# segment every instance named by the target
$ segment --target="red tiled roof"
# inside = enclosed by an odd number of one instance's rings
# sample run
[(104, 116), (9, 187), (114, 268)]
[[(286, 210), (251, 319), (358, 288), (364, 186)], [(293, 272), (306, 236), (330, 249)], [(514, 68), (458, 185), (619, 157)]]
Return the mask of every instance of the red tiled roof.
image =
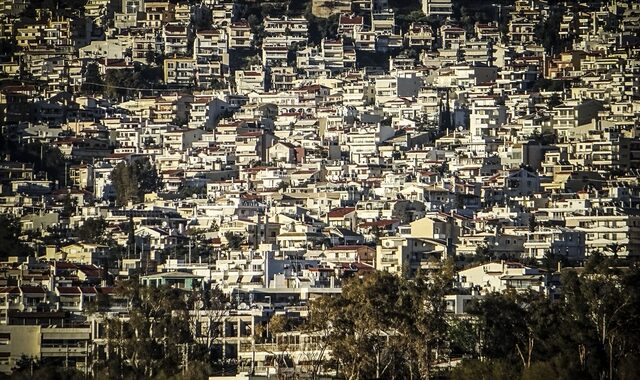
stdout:
[(17, 287), (2, 287), (4, 288), (0, 288), (0, 294), (19, 294), (20, 292), (19, 288)]
[(97, 289), (94, 287), (80, 287), (82, 293), (87, 294), (95, 294), (97, 293)]
[(57, 289), (58, 293), (63, 294), (80, 294), (81, 292), (79, 288), (77, 287), (57, 287)]
[(115, 293), (115, 288), (113, 287), (99, 287), (101, 288), (96, 288), (97, 291), (102, 294), (110, 294)]
[(363, 24), (363, 17), (361, 16), (357, 16), (341, 15), (339, 23), (341, 24), (354, 25), (358, 25)]
[(22, 292), (25, 293), (34, 293), (43, 294), (46, 292), (45, 291), (42, 287), (36, 286), (32, 286), (24, 285), (19, 287)]
[(355, 208), (347, 207), (343, 207), (345, 208), (337, 208), (330, 211), (329, 210), (328, 217), (331, 218), (340, 218), (345, 216), (350, 213), (355, 211)]

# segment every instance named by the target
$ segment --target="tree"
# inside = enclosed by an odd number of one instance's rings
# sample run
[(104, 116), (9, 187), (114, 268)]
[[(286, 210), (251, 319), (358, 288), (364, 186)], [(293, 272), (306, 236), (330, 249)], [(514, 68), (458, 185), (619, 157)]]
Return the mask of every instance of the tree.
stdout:
[(554, 93), (550, 98), (547, 104), (550, 110), (551, 109), (552, 109), (561, 104), (562, 104), (562, 100), (560, 98), (558, 94)]
[(141, 285), (135, 279), (130, 281), (118, 283), (116, 291), (128, 299), (130, 306), (128, 321), (116, 317), (108, 319), (106, 330), (107, 338), (109, 342), (107, 347), (109, 360), (101, 366), (118, 365), (112, 370), (121, 376), (130, 375), (137, 378), (149, 378), (161, 374), (171, 375), (177, 373), (184, 361), (185, 347), (191, 347), (192, 352), (197, 352), (198, 345), (190, 328), (185, 291), (166, 286), (148, 287)]
[(63, 362), (64, 358), (50, 358), (41, 360), (31, 357), (22, 356), (17, 362), (10, 377), (12, 379), (25, 380), (32, 379), (55, 380), (63, 379), (76, 380), (86, 379), (83, 373), (75, 369), (66, 367)]
[(447, 339), (452, 355), (459, 356), (474, 356), (476, 353), (476, 336), (475, 327), (471, 321), (464, 319), (453, 319), (449, 324)]
[[(136, 63), (132, 69), (113, 69), (107, 70), (104, 79), (103, 91), (105, 96), (112, 99), (116, 99), (129, 96), (132, 92), (136, 93), (153, 87), (153, 83), (159, 79), (162, 72), (162, 67), (153, 67)], [(162, 55), (147, 56), (146, 59), (153, 59), (156, 65), (161, 66), (162, 62)]]
[(525, 316), (525, 312), (512, 297), (508, 297), (497, 293), (492, 293), (487, 295), (481, 300), (472, 305), (470, 309), (470, 313), (476, 316), (479, 329), (480, 355), (481, 358), (495, 359), (501, 359), (513, 364), (520, 362), (520, 358), (517, 354), (517, 345), (524, 340), (527, 335), (527, 328)]
[(609, 258), (595, 257), (596, 263), (587, 263), (584, 274), (579, 275), (572, 271), (568, 272), (563, 279), (565, 283), (565, 292), (567, 299), (567, 307), (571, 317), (576, 320), (587, 334), (583, 335), (580, 343), (584, 348), (584, 357), (583, 364), (588, 370), (591, 366), (592, 375), (599, 376), (614, 377), (618, 361), (625, 357), (639, 354), (640, 332), (633, 324), (640, 322), (640, 318), (637, 314), (640, 310), (640, 296), (638, 295), (640, 275), (640, 271), (635, 266), (624, 273), (610, 266), (612, 262)]
[[(333, 298), (325, 298), (318, 304), (312, 307), (312, 313), (317, 320), (323, 320), (330, 328), (326, 341), (343, 372), (343, 376), (347, 379), (379, 378), (388, 368), (390, 355), (385, 352), (385, 342), (397, 335), (391, 331), (391, 322), (398, 315), (396, 305), (400, 279), (393, 275), (382, 272), (373, 274), (362, 279), (356, 278), (350, 279), (344, 287), (341, 295)], [(323, 325), (317, 325), (319, 330)], [(322, 305), (322, 309), (317, 306)]]
[(211, 362), (214, 358), (214, 347), (216, 340), (219, 336), (218, 325), (228, 313), (230, 302), (228, 295), (224, 294), (220, 288), (216, 287), (206, 287), (195, 289), (189, 293), (186, 308), (195, 312), (190, 315), (190, 324), (192, 333), (196, 342), (202, 346), (204, 355), (201, 359)]
[(228, 243), (227, 244), (230, 249), (238, 249), (243, 243), (245, 239), (244, 236), (228, 231), (224, 235)]
[(106, 231), (107, 224), (104, 218), (89, 218), (77, 229), (76, 233), (79, 239), (86, 242), (93, 243), (104, 243), (108, 240), (104, 235), (105, 229)]
[(450, 290), (453, 276), (453, 266), (451, 262), (447, 262), (441, 270), (430, 275), (419, 274), (416, 280), (407, 284), (407, 291), (403, 303), (403, 308), (407, 313), (403, 319), (402, 330), (415, 351), (421, 378), (429, 380), (432, 376), (433, 365), (436, 357), (440, 356), (448, 333), (448, 325), (446, 317), (446, 304), (444, 298), (446, 293)]
[(86, 66), (84, 74), (84, 81), (81, 87), (81, 91), (86, 94), (90, 95), (103, 92), (104, 88), (104, 82), (100, 74), (98, 66), (95, 62), (91, 62)]
[(330, 311), (329, 307), (332, 300), (328, 297), (322, 297), (312, 303), (309, 315), (302, 328), (305, 333), (309, 336), (309, 341), (303, 345), (303, 354), (306, 360), (310, 363), (311, 369), (311, 377), (315, 380), (320, 373), (326, 359), (326, 354), (329, 347), (329, 340), (331, 332), (331, 324), (326, 314)]
[(138, 188), (137, 179), (135, 176), (132, 165), (121, 162), (114, 168), (110, 176), (110, 178), (114, 185), (116, 192), (116, 200), (119, 205), (124, 205), (130, 200), (137, 198)]
[(342, 295), (323, 298), (312, 303), (309, 329), (317, 334), (328, 346), (343, 372), (342, 376), (348, 379), (383, 378), (392, 377), (405, 378), (418, 377), (426, 380), (433, 376), (433, 366), (438, 356), (443, 353), (448, 327), (444, 295), (451, 286), (452, 267), (449, 262), (443, 269), (430, 275), (420, 274), (413, 282), (386, 272), (377, 272), (362, 278), (352, 278), (344, 285)]
[(612, 256), (614, 258), (618, 258), (619, 253), (625, 250), (626, 244), (622, 243), (614, 242), (609, 244), (605, 247), (606, 252), (609, 252)]
[(159, 189), (161, 182), (155, 167), (150, 162), (148, 158), (144, 158), (130, 163), (121, 162), (114, 168), (110, 176), (116, 190), (116, 195), (117, 203), (121, 205), (126, 204), (129, 200), (140, 201), (145, 194)]
[(519, 376), (517, 369), (514, 369), (512, 365), (502, 360), (490, 360), (482, 361), (474, 359), (472, 360), (465, 360), (452, 371), (451, 376), (451, 380), (475, 380), (479, 379), (486, 380), (506, 380), (517, 379)]
[(27, 143), (23, 143), (5, 138), (4, 134), (1, 134), (3, 145), (0, 149), (1, 152), (9, 154), (12, 160), (18, 162), (33, 163), (33, 167), (36, 172), (45, 172), (47, 178), (55, 183), (60, 185), (64, 184), (66, 179), (65, 164), (66, 160), (63, 154), (57, 147), (50, 145), (44, 145), (39, 142)]
[(68, 218), (69, 217), (73, 214), (76, 208), (77, 202), (76, 200), (71, 198), (70, 194), (66, 194), (63, 198), (62, 201), (62, 205), (61, 216)]
[[(255, 334), (265, 335), (271, 344), (265, 346), (266, 351), (275, 358), (275, 364), (277, 368), (277, 376), (280, 377), (280, 368), (285, 367), (287, 369), (292, 362), (289, 350), (292, 340), (292, 333), (295, 326), (292, 319), (285, 315), (273, 315), (267, 323), (268, 336), (263, 329), (256, 329)], [(269, 349), (268, 347), (273, 347), (273, 349)]]
[(4, 214), (0, 214), (0, 257), (4, 259), (10, 256), (29, 256), (33, 254), (33, 250), (20, 240), (21, 230), (20, 222), (18, 218), (10, 214)]

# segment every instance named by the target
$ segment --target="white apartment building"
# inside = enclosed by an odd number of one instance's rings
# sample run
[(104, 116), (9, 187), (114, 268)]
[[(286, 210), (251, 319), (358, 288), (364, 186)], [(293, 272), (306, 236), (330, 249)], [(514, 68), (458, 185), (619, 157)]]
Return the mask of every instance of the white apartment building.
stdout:
[(422, 9), (423, 13), (427, 16), (435, 16), (446, 17), (452, 15), (453, 12), (452, 7), (452, 0), (422, 0)]
[(485, 142), (488, 138), (497, 136), (497, 129), (506, 123), (506, 106), (497, 103), (494, 97), (487, 96), (475, 98), (471, 100), (470, 126), (471, 132), (471, 138), (473, 142)]

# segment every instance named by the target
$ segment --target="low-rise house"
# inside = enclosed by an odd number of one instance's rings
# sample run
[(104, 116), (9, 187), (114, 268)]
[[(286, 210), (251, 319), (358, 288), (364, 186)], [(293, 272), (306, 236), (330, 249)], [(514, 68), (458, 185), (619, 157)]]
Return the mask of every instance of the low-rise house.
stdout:
[(196, 85), (195, 81), (196, 65), (196, 60), (192, 58), (168, 58), (164, 60), (164, 80), (165, 84), (183, 86)]
[(504, 292), (510, 289), (525, 292), (531, 290), (539, 292), (545, 292), (547, 281), (545, 274), (536, 268), (527, 267), (520, 263), (500, 261), (480, 265), (459, 271), (458, 276), (459, 285), (463, 288), (472, 289), (482, 295), (494, 292)]
[(261, 67), (254, 67), (249, 70), (235, 70), (235, 77), (236, 91), (241, 94), (248, 94), (252, 92), (263, 92), (265, 89), (265, 74)]
[(339, 16), (337, 35), (346, 37), (353, 38), (355, 33), (355, 29), (362, 29), (364, 26), (364, 18), (361, 16), (353, 14), (343, 14)]
[(434, 41), (434, 36), (433, 32), (431, 28), (428, 24), (418, 23), (412, 23), (409, 27), (408, 31), (405, 34), (405, 39), (407, 42), (409, 47), (414, 48), (419, 48), (429, 50), (433, 47)]
[(144, 29), (151, 30), (160, 30), (162, 26), (174, 20), (175, 18), (175, 5), (174, 3), (158, 1), (150, 1), (148, 2), (144, 1), (144, 19), (138, 21)]
[(18, 286), (12, 286), (0, 288), (0, 324), (8, 324), (11, 313), (16, 311), (21, 312), (41, 311), (49, 308), (48, 301), (49, 299), (47, 290), (43, 286), (22, 285)]
[(141, 276), (140, 281), (142, 285), (152, 287), (168, 286), (168, 287), (186, 290), (192, 290), (201, 287), (203, 283), (202, 282), (203, 277), (189, 273), (174, 271), (172, 272), (165, 272)]
[(62, 247), (60, 250), (62, 258), (66, 261), (81, 264), (103, 265), (108, 256), (109, 247), (105, 245), (84, 243), (75, 243)]
[(447, 24), (444, 24), (440, 29), (440, 42), (442, 48), (447, 49), (457, 48), (463, 45), (466, 41), (466, 31), (459, 27)]
[(354, 231), (357, 225), (357, 221), (356, 210), (354, 207), (344, 207), (342, 208), (337, 208), (330, 211), (326, 214), (326, 221), (328, 225), (336, 227), (346, 228)]
[(446, 251), (446, 246), (437, 242), (420, 239), (407, 238), (399, 236), (388, 236), (386, 237), (381, 237), (376, 248), (375, 269), (384, 271), (408, 278), (413, 278), (420, 270), (428, 270), (432, 268), (433, 264), (439, 262), (441, 257)]
[(475, 33), (477, 38), (482, 41), (488, 41), (499, 42), (501, 36), (499, 28), (497, 22), (493, 22), (485, 23), (476, 22), (474, 26)]
[(535, 38), (535, 26), (537, 22), (526, 17), (519, 17), (514, 15), (509, 23), (508, 27), (508, 31), (507, 35), (510, 43), (518, 45), (524, 45), (529, 44), (534, 42)]

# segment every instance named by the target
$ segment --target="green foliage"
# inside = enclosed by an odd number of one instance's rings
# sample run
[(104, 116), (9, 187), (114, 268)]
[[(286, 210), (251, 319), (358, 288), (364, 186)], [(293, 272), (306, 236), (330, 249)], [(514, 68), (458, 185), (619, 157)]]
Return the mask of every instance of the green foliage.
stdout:
[(245, 240), (243, 236), (229, 231), (224, 234), (225, 238), (228, 242), (228, 247), (231, 249), (238, 249), (243, 244)]
[(433, 375), (436, 357), (443, 352), (448, 327), (444, 295), (449, 288), (452, 276), (451, 267), (447, 267), (432, 276), (420, 276), (413, 282), (385, 272), (378, 272), (362, 278), (355, 278), (348, 281), (340, 296), (322, 298), (312, 303), (311, 316), (307, 329), (316, 333), (326, 331), (325, 340), (342, 369), (344, 378), (386, 378), (390, 376), (409, 377), (411, 373), (419, 373), (422, 379)]
[(228, 299), (217, 289), (186, 291), (165, 286), (155, 287), (144, 287), (135, 280), (118, 283), (117, 292), (128, 299), (131, 306), (128, 321), (115, 318), (107, 320), (106, 335), (109, 342), (107, 346), (110, 361), (99, 362), (96, 369), (106, 378), (149, 378), (164, 379), (209, 378), (211, 368), (206, 364), (212, 360), (212, 345), (217, 332), (213, 327), (205, 333), (206, 337), (195, 335), (196, 320), (189, 315), (189, 310), (200, 309), (212, 314), (204, 315), (215, 323), (222, 318)]
[(469, 320), (460, 319), (462, 320), (454, 320), (450, 323), (450, 327), (448, 331), (448, 335), (447, 339), (449, 343), (452, 355), (456, 357), (471, 355), (475, 354), (476, 350), (476, 329), (473, 323)]
[(104, 83), (100, 74), (98, 65), (94, 62), (88, 64), (85, 70), (84, 77), (84, 82), (81, 88), (82, 93), (87, 94), (92, 94), (101, 93), (104, 87)]
[(544, 21), (536, 25), (534, 32), (538, 42), (541, 43), (547, 53), (556, 54), (563, 50), (563, 41), (559, 39), (559, 34), (560, 24), (562, 20), (562, 11), (557, 7), (552, 7), (550, 14)]
[(231, 52), (229, 57), (230, 61), (229, 65), (232, 70), (241, 69), (245, 69), (252, 65), (261, 64), (261, 57), (259, 49), (245, 49), (243, 50), (234, 50)]
[(465, 360), (451, 372), (451, 380), (509, 380), (518, 378), (518, 371), (509, 364), (501, 360), (490, 360), (482, 361), (475, 359), (471, 360)]
[(539, 78), (534, 84), (531, 90), (534, 91), (538, 91), (542, 90), (547, 91), (564, 91), (564, 81), (560, 80), (554, 79)]
[(558, 95), (554, 93), (549, 100), (547, 104), (550, 110), (551, 109), (552, 109), (561, 104), (562, 104), (562, 101)]
[(110, 176), (116, 190), (116, 200), (119, 205), (125, 204), (130, 200), (138, 201), (142, 199), (145, 193), (153, 192), (160, 188), (161, 182), (155, 167), (150, 162), (148, 158), (137, 160), (130, 164), (121, 162), (113, 170)]
[(3, 133), (0, 137), (0, 153), (5, 153), (10, 155), (12, 161), (18, 162), (31, 163), (34, 165), (34, 171), (38, 173), (43, 172), (50, 181), (57, 181), (58, 184), (63, 185), (65, 182), (65, 159), (63, 154), (57, 147), (49, 145), (44, 145), (39, 142), (25, 143), (21, 143), (6, 138)]
[(76, 233), (78, 237), (81, 241), (92, 243), (104, 243), (108, 240), (104, 233), (107, 226), (107, 224), (104, 218), (89, 218), (77, 229)]
[(19, 238), (21, 234), (21, 228), (19, 219), (10, 214), (0, 214), (0, 258), (5, 259), (9, 256), (27, 256), (33, 254), (33, 250), (22, 242)]
[(389, 58), (392, 54), (388, 52), (378, 52), (360, 51), (356, 51), (358, 67), (379, 67), (385, 69), (385, 70), (389, 68)]
[(181, 198), (190, 198), (194, 196), (195, 195), (199, 196), (203, 196), (206, 195), (206, 187), (193, 185), (184, 184), (182, 185), (181, 185), (178, 191), (180, 195)]
[(545, 132), (541, 133), (536, 128), (531, 135), (527, 138), (542, 145), (550, 145), (555, 143), (557, 138), (557, 135), (553, 132)]
[[(162, 74), (162, 68), (137, 64), (131, 69), (115, 69), (107, 70), (104, 79), (103, 93), (107, 98), (116, 99), (136, 95), (140, 92), (144, 92), (144, 90), (153, 88), (156, 83), (163, 79)], [(159, 57), (150, 57), (157, 63), (161, 63)]]
[(321, 298), (313, 302), (306, 330), (321, 335), (337, 361), (345, 378), (386, 378), (391, 376), (428, 378), (439, 375), (434, 366), (443, 357), (466, 357), (450, 374), (451, 379), (515, 379), (636, 378), (640, 367), (636, 359), (640, 356), (640, 270), (634, 267), (620, 270), (613, 266), (619, 261), (595, 254), (582, 272), (568, 271), (562, 277), (564, 298), (553, 300), (538, 292), (524, 293), (488, 294), (469, 305), (467, 318), (459, 319), (447, 313), (443, 298), (450, 290), (451, 271), (449, 266), (427, 277), (420, 275), (412, 282), (386, 273), (376, 273), (364, 278), (354, 278), (345, 285), (340, 296)]
[(0, 50), (1, 54), (7, 56), (11, 56), (18, 50), (15, 38), (5, 38), (1, 40), (0, 41)]
[(421, 9), (418, 9), (413, 11), (406, 15), (406, 17), (402, 15), (398, 15), (398, 18), (405, 17), (407, 23), (424, 23), (428, 21), (428, 19)]
[(339, 24), (339, 15), (335, 14), (327, 18), (320, 18), (313, 15), (309, 9), (305, 14), (305, 16), (309, 23), (309, 39), (314, 44), (319, 45), (322, 39), (327, 38), (336, 38)]
[(23, 356), (18, 360), (10, 379), (26, 380), (31, 379), (56, 380), (77, 380), (86, 379), (83, 373), (72, 368), (65, 368), (64, 362), (64, 358), (40, 360), (30, 357)]
[(515, 366), (521, 361), (526, 366), (530, 361), (530, 344), (536, 332), (531, 330), (532, 323), (529, 318), (533, 318), (532, 310), (526, 310), (522, 305), (526, 300), (514, 295), (505, 295), (494, 293), (486, 296), (471, 307), (470, 313), (476, 316), (480, 340), (480, 356), (497, 360), (503, 360)]

